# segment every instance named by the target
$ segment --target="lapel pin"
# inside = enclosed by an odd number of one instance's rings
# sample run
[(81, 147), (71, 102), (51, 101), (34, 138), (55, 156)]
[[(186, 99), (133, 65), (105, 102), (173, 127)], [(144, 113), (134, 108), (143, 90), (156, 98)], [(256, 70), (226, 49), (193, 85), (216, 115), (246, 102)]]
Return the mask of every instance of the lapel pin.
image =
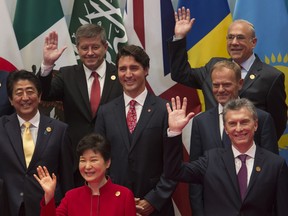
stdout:
[(46, 130), (46, 132), (50, 133), (52, 130), (52, 128), (51, 127), (47, 127)]
[(0, 85), (0, 89), (2, 85), (2, 84), (1, 82)]
[(117, 191), (115, 194), (116, 197), (120, 196), (121, 192), (120, 194), (120, 191)]
[(149, 109), (148, 108), (148, 112), (151, 112), (153, 110)]
[(255, 168), (257, 172), (260, 172), (261, 171), (261, 167), (257, 166), (255, 167), (257, 168)]
[(111, 80), (116, 80), (116, 76), (114, 75), (112, 75), (111, 78)]
[(253, 79), (251, 80), (255, 79), (255, 75), (253, 74), (251, 74), (250, 77), (250, 79)]

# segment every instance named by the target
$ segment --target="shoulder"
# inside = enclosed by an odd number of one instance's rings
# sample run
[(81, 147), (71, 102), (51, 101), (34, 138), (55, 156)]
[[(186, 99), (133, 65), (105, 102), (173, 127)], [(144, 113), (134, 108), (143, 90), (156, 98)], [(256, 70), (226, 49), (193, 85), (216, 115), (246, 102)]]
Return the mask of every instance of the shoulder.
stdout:
[(42, 123), (49, 122), (47, 123), (52, 124), (58, 127), (59, 128), (65, 128), (65, 130), (68, 126), (67, 124), (61, 121), (47, 116), (43, 114), (40, 114), (40, 123), (44, 122)]
[(73, 65), (61, 67), (59, 71), (62, 73), (70, 73), (74, 71), (84, 70), (83, 67), (83, 65), (81, 64), (79, 65)]

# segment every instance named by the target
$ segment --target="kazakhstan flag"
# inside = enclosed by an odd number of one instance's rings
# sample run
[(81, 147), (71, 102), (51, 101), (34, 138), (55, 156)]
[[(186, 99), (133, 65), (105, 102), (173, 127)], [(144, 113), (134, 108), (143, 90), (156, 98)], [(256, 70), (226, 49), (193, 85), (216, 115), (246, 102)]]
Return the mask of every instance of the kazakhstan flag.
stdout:
[[(256, 36), (258, 39), (257, 45), (255, 51), (261, 59), (264, 62), (273, 66), (282, 71), (285, 75), (285, 83), (286, 93), (288, 96), (288, 0), (237, 0), (235, 6), (234, 15), (233, 19), (244, 19), (250, 21), (255, 26)], [(284, 133), (279, 142), (280, 155), (284, 156), (288, 163), (288, 132), (287, 127)], [(286, 98), (286, 105), (288, 101), (288, 98)]]

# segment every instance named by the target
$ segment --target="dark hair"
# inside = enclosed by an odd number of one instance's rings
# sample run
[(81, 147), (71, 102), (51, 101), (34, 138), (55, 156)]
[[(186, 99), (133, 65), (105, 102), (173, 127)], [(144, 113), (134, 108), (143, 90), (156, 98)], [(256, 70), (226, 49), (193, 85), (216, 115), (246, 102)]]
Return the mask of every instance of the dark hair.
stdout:
[(116, 66), (118, 69), (118, 63), (120, 58), (124, 56), (130, 56), (134, 57), (134, 58), (137, 62), (141, 64), (144, 69), (149, 69), (150, 65), (150, 59), (146, 52), (140, 46), (132, 45), (126, 45), (121, 48), (117, 54), (116, 59)]
[(79, 142), (76, 150), (77, 152), (78, 157), (82, 156), (85, 150), (91, 150), (95, 153), (100, 153), (104, 159), (104, 161), (108, 161), (111, 157), (111, 148), (110, 144), (107, 139), (102, 136), (102, 135), (94, 133), (92, 133), (83, 137)]
[(106, 37), (106, 33), (104, 28), (98, 25), (92, 24), (84, 24), (79, 27), (76, 32), (76, 39), (75, 37), (76, 46), (80, 45), (79, 44), (79, 40), (82, 38), (93, 38), (99, 36), (100, 36), (102, 44), (106, 44), (107, 42)]
[(228, 111), (233, 110), (233, 111), (238, 110), (240, 110), (242, 108), (246, 108), (251, 113), (254, 120), (258, 120), (258, 117), (256, 109), (252, 102), (245, 98), (241, 98), (240, 100), (239, 98), (237, 99), (231, 100), (226, 103), (223, 109), (223, 121), (225, 124), (225, 117)]
[(42, 89), (40, 81), (36, 75), (32, 72), (24, 70), (18, 70), (20, 71), (16, 71), (12, 72), (8, 75), (6, 83), (7, 87), (7, 93), (9, 98), (12, 99), (14, 84), (19, 81), (22, 80), (26, 80), (30, 81), (34, 85), (38, 92), (38, 96), (42, 94)]

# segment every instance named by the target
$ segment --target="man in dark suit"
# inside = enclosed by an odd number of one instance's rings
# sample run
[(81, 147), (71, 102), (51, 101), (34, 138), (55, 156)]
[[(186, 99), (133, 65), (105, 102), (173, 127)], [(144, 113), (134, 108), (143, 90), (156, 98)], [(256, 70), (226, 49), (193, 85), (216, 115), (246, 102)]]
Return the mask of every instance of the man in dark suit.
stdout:
[[(254, 26), (250, 23), (244, 20), (236, 20), (229, 27), (227, 35), (227, 51), (231, 57), (230, 61), (236, 62), (243, 69), (241, 70), (244, 81), (243, 86), (239, 93), (240, 98), (248, 98), (258, 108), (270, 113), (274, 121), (278, 140), (286, 129), (287, 115), (287, 106), (285, 102), (286, 96), (284, 83), (285, 79), (284, 74), (275, 68), (262, 62), (256, 54), (254, 54), (253, 50), (257, 43)], [(212, 93), (212, 86), (210, 74), (211, 68), (217, 62), (225, 58), (212, 58), (205, 66), (198, 68), (191, 68), (187, 58), (186, 43), (186, 35), (191, 29), (195, 19), (190, 19), (190, 10), (183, 8), (178, 10), (178, 14), (175, 12), (175, 35), (173, 41), (168, 42), (171, 71), (171, 76), (173, 80), (187, 86), (194, 88), (201, 89), (204, 95), (206, 110), (216, 106), (217, 102)]]
[[(0, 164), (0, 179), (3, 179), (8, 198), (9, 207), (10, 215), (31, 216), (39, 216), (40, 212), (40, 202), (44, 194), (41, 187), (32, 175), (36, 173), (37, 166), (45, 166), (54, 173), (60, 181), (56, 188), (57, 192), (55, 195), (56, 201), (60, 201), (65, 192), (73, 187), (73, 172), (72, 168), (73, 162), (73, 158), (71, 148), (71, 144), (67, 135), (67, 124), (43, 115), (39, 113), (38, 106), (41, 99), (41, 85), (38, 78), (31, 72), (24, 71), (14, 72), (9, 75), (7, 79), (7, 90), (10, 102), (14, 107), (17, 113), (7, 116), (0, 117), (0, 157), (2, 161)], [(32, 140), (33, 149), (30, 148), (30, 155), (28, 158), (24, 140), (22, 141), (25, 128), (24, 126), (26, 122), (30, 122), (30, 136)]]
[(69, 127), (68, 133), (72, 141), (73, 148), (75, 159), (75, 182), (76, 186), (83, 185), (84, 181), (78, 170), (78, 159), (76, 156), (76, 147), (80, 139), (85, 135), (93, 131), (97, 114), (97, 104), (96, 111), (92, 111), (90, 104), (94, 78), (92, 72), (97, 72), (100, 88), (100, 104), (106, 103), (122, 94), (122, 87), (119, 82), (115, 66), (104, 60), (108, 47), (105, 31), (102, 27), (92, 24), (87, 24), (79, 27), (76, 33), (76, 45), (80, 59), (83, 64), (63, 67), (59, 71), (53, 78), (52, 71), (56, 61), (61, 55), (66, 48), (58, 49), (58, 36), (56, 32), (52, 32), (46, 37), (44, 47), (44, 60), (41, 69), (41, 74), (40, 78), (43, 90), (42, 100), (54, 100), (63, 102), (64, 112), (64, 118)]
[[(223, 60), (214, 64), (211, 70), (212, 90), (214, 97), (218, 103), (217, 106), (209, 110), (198, 115), (193, 118), (192, 127), (190, 147), (190, 160), (193, 161), (204, 155), (204, 151), (214, 148), (221, 148), (231, 146), (229, 138), (224, 131), (222, 114), (224, 105), (229, 101), (238, 98), (238, 93), (243, 84), (243, 79), (241, 79), (241, 68), (235, 63), (228, 60)], [(273, 120), (268, 112), (258, 109), (256, 109), (258, 117), (258, 127), (255, 133), (254, 138), (255, 143), (265, 149), (278, 154), (278, 147), (276, 131)], [(191, 209), (192, 207), (193, 216), (204, 216), (202, 186), (197, 184), (190, 184), (189, 194)]]
[(4, 71), (0, 71), (0, 99), (1, 97), (0, 104), (0, 117), (4, 115), (9, 115), (13, 113), (14, 111), (13, 105), (12, 107), (8, 98), (6, 86), (6, 80), (9, 74), (9, 72)]
[[(146, 88), (146, 77), (149, 71), (149, 57), (142, 48), (134, 45), (130, 45), (122, 48), (117, 55), (116, 65), (118, 69), (118, 74), (119, 80), (123, 87), (124, 91), (123, 95), (100, 107), (95, 126), (95, 131), (102, 134), (107, 137), (111, 144), (111, 164), (109, 174), (113, 182), (130, 188), (133, 192), (136, 199), (137, 212), (143, 216), (153, 215), (172, 216), (174, 213), (171, 196), (176, 186), (176, 183), (163, 177), (163, 141), (166, 136), (167, 126), (167, 112), (165, 108), (166, 101), (149, 93)], [(136, 104), (128, 105), (134, 102), (135, 100)]]
[(186, 116), (187, 99), (184, 98), (182, 108), (180, 98), (176, 96), (176, 103), (174, 97), (172, 100), (172, 110), (168, 103), (167, 108), (169, 115), (169, 124), (168, 135), (164, 149), (164, 170), (165, 176), (174, 180), (182, 181), (192, 183), (202, 184), (204, 188), (204, 211), (206, 216), (219, 215), (223, 216), (240, 215), (250, 216), (261, 215), (271, 216), (275, 215), (279, 216), (283, 216), (287, 215), (288, 209), (287, 201), (288, 197), (288, 169), (285, 160), (281, 157), (256, 145), (254, 141), (254, 134), (257, 129), (258, 124), (257, 113), (253, 104), (247, 99), (238, 99), (229, 101), (225, 106), (223, 110), (223, 118), (225, 131), (228, 135), (232, 144), (229, 148), (216, 148), (208, 150), (203, 157), (189, 163), (182, 163), (182, 147), (181, 134), (182, 130), (189, 120), (194, 114), (190, 113)]

